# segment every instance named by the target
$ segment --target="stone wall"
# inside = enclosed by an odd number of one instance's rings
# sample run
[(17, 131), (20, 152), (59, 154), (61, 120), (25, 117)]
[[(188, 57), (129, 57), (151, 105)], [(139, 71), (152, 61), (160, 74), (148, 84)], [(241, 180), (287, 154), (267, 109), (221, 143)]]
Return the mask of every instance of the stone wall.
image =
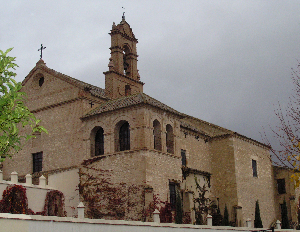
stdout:
[[(272, 169), (269, 151), (268, 148), (262, 146), (243, 139), (239, 137), (234, 137), (233, 139), (236, 179), (237, 185), (238, 205), (242, 207), (243, 217), (242, 222), (244, 223), (249, 218), (254, 220), (255, 216), (255, 203), (258, 199), (262, 221), (264, 227), (269, 227), (271, 223), (276, 221), (275, 211), (273, 174)], [(252, 160), (256, 160), (257, 164), (257, 177), (254, 177), (252, 167)]]
[[(299, 203), (299, 188), (295, 189), (294, 183), (290, 180), (292, 173), (293, 175), (293, 170), (288, 168), (273, 166), (274, 176), (275, 199), (275, 201), (276, 218), (281, 220), (281, 209), (280, 205), (283, 204), (284, 198), (287, 204), (288, 216), (289, 220), (293, 222), (297, 222), (298, 220), (297, 215), (297, 206)], [(277, 186), (277, 180), (280, 179), (284, 179), (285, 181), (285, 193), (279, 194)]]
[(212, 170), (211, 184), (212, 188), (211, 187), (212, 196), (219, 198), (220, 202), (220, 209), (222, 214), (224, 213), (225, 205), (226, 204), (228, 209), (229, 215), (229, 221), (235, 221), (234, 206), (238, 206), (237, 185), (235, 170), (236, 166), (235, 165), (234, 153), (233, 142), (232, 138), (225, 137), (216, 139), (210, 142), (210, 147)]

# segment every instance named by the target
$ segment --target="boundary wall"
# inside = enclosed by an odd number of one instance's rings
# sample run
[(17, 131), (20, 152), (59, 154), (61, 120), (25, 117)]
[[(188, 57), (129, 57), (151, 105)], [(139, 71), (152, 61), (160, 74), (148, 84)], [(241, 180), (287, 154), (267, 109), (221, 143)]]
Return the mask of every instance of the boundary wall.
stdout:
[[(268, 228), (262, 228), (230, 227), (221, 226), (221, 227), (202, 225), (178, 224), (167, 223), (145, 222), (133, 221), (113, 220), (91, 219), (83, 219), (68, 217), (60, 217), (32, 215), (14, 214), (0, 213), (0, 231), (11, 231), (15, 232), (19, 231), (26, 232), (40, 232), (44, 231), (59, 232), (63, 231), (68, 232), (72, 231), (81, 232), (89, 231), (106, 232), (116, 231), (129, 232), (139, 231), (140, 232), (160, 232), (164, 231), (169, 232), (198, 231), (235, 231), (239, 232), (244, 231), (250, 232), (251, 231), (268, 231)], [(296, 231), (294, 230), (283, 230), (275, 229), (275, 231)]]

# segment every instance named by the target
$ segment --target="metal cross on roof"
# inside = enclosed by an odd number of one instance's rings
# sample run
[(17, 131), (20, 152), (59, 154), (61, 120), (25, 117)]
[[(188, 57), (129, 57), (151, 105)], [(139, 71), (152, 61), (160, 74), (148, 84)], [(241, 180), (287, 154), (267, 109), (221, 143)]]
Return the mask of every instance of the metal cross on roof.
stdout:
[(41, 48), (37, 50), (40, 51), (41, 51), (40, 59), (42, 59), (42, 50), (46, 48), (47, 47), (43, 47), (42, 43), (41, 46)]
[(92, 101), (89, 103), (91, 105), (91, 109), (93, 107), (94, 103)]

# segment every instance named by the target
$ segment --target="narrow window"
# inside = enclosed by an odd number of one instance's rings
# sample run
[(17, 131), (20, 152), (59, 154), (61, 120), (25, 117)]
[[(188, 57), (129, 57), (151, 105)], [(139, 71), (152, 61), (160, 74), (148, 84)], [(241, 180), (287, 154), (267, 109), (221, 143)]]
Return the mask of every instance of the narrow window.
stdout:
[(154, 128), (153, 132), (154, 144), (154, 149), (156, 150), (160, 150), (160, 151), (162, 150), (161, 137), (161, 125), (159, 121), (157, 120), (156, 119), (153, 123), (153, 128)]
[(125, 85), (125, 96), (127, 96), (131, 95), (131, 90), (130, 85)]
[(40, 152), (32, 154), (33, 156), (33, 173), (42, 171), (42, 164), (43, 156), (43, 152)]
[(119, 145), (120, 151), (130, 150), (130, 135), (129, 124), (130, 123), (126, 122), (125, 123), (124, 122), (120, 128), (119, 133)]
[(181, 156), (182, 162), (182, 166), (186, 166), (186, 151), (185, 150), (181, 150)]
[(174, 151), (174, 139), (173, 130), (172, 126), (168, 124), (166, 127), (166, 132), (167, 130), (166, 137), (166, 143), (167, 151), (168, 153), (172, 153), (173, 155)]
[(176, 185), (173, 183), (169, 183), (170, 200), (170, 203), (172, 207), (172, 209), (175, 209), (176, 203)]
[(252, 160), (252, 167), (253, 173), (253, 177), (258, 177), (257, 172), (257, 161), (256, 160)]
[(97, 132), (95, 136), (95, 156), (102, 155), (104, 154), (104, 132), (103, 128), (100, 128)]
[(285, 179), (277, 179), (277, 185), (278, 193), (281, 194), (285, 194), (286, 192), (285, 183)]

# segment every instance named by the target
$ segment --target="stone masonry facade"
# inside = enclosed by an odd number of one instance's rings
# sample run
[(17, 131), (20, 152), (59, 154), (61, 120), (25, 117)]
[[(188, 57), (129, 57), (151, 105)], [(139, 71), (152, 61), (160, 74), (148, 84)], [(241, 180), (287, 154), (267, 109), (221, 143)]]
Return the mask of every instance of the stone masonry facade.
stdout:
[[(27, 105), (50, 133), (38, 135), (26, 144), (22, 151), (4, 162), (3, 169), (4, 177), (8, 177), (11, 172), (17, 170), (20, 176), (35, 172), (36, 163), (42, 163), (42, 170), (37, 172), (50, 172), (71, 167), (87, 166), (94, 169), (110, 171), (110, 180), (115, 183), (143, 185), (147, 190), (140, 211), (151, 201), (151, 195), (156, 194), (163, 201), (171, 201), (170, 188), (174, 183), (180, 191), (183, 199), (184, 211), (191, 214), (191, 223), (195, 221), (193, 210), (193, 192), (196, 192), (194, 177), (209, 188), (209, 196), (211, 200), (218, 200), (222, 214), (226, 203), (229, 211), (230, 220), (237, 226), (244, 226), (248, 218), (254, 220), (255, 201), (259, 199), (261, 215), (264, 227), (268, 227), (278, 218), (276, 205), (274, 175), (268, 146), (232, 131), (181, 113), (143, 93), (143, 82), (141, 82), (137, 67), (137, 40), (124, 17), (118, 25), (113, 24), (111, 32), (111, 55), (105, 77), (105, 85), (104, 89), (83, 82), (48, 68), (43, 60), (40, 60), (23, 81), (23, 91), (27, 93)], [(35, 153), (42, 153), (42, 161), (35, 160)], [(137, 215), (130, 213), (132, 219), (140, 219)], [(187, 171), (187, 176), (183, 176), (183, 170)]]

